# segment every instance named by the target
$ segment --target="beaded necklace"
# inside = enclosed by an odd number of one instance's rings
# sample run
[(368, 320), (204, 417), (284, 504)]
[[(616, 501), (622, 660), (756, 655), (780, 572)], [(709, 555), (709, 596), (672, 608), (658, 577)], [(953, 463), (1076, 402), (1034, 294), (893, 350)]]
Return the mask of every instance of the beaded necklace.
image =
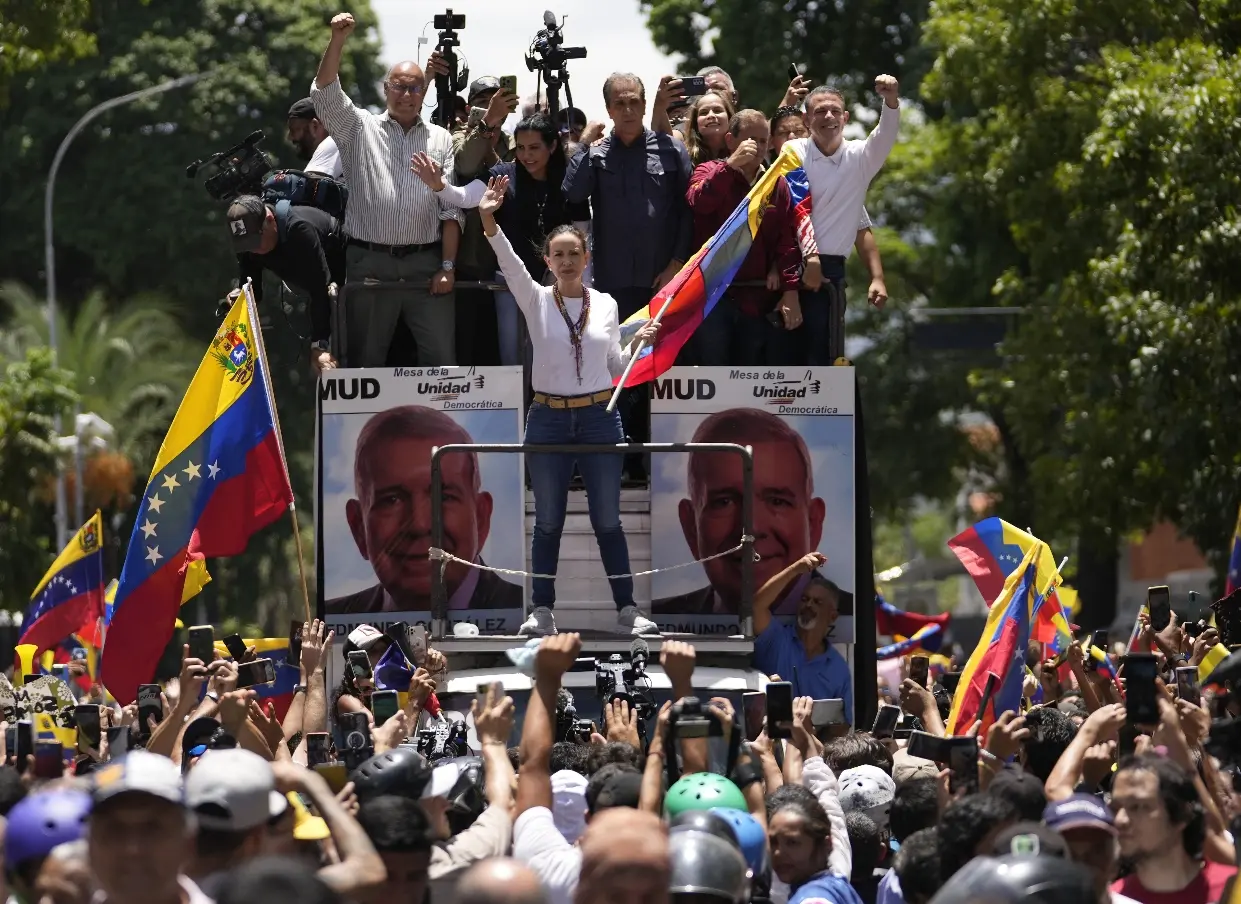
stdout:
[(590, 294), (587, 288), (583, 286), (582, 306), (578, 321), (574, 324), (568, 312), (558, 285), (552, 287), (554, 300), (567, 326), (572, 346), (575, 361), (577, 380), (580, 386), (582, 382), (582, 369), (583, 351), (582, 338), (588, 321), (590, 305)]

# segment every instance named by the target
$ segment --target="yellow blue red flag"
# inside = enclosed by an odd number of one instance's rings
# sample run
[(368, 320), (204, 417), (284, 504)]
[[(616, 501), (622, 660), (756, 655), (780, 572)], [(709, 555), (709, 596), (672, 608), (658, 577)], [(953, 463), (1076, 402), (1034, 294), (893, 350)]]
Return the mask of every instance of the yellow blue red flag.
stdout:
[(1238, 515), (1233, 535), (1224, 595), (1228, 596), (1241, 586), (1241, 507), (1239, 507)]
[(122, 705), (135, 701), (138, 685), (151, 680), (159, 658), (173, 634), (178, 608), (203, 578), (202, 562), (206, 557), (239, 555), (252, 535), (281, 516), (293, 501), (252, 291), (248, 283), (232, 306), (190, 384), (158, 454), (139, 507), (116, 594), (101, 663), (101, 681)]
[(19, 644), (33, 644), (37, 649), (37, 654), (54, 648), (64, 639), (75, 633), (86, 633), (89, 637), (97, 638), (99, 620), (104, 614), (104, 579), (102, 553), (103, 528), (101, 514), (97, 511), (92, 518), (80, 528), (54, 561), (33, 592), (24, 620)]

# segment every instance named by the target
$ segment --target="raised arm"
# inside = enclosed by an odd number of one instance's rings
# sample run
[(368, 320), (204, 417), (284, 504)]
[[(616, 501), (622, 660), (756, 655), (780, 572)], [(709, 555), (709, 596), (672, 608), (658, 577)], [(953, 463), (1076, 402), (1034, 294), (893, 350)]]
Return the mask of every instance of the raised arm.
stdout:
[(339, 13), (331, 20), (331, 37), (327, 48), (321, 60), (311, 92), (316, 114), (327, 128), (339, 147), (348, 144), (361, 128), (361, 115), (339, 83), (339, 70), (345, 42), (356, 26), (353, 17), (350, 13)]
[(863, 160), (862, 168), (869, 182), (882, 167), (897, 140), (900, 119), (899, 86), (897, 79), (889, 75), (879, 75), (875, 81), (875, 90), (884, 100), (877, 126), (868, 134), (862, 156)]
[(514, 820), (527, 810), (540, 807), (551, 809), (553, 804), (550, 768), (551, 751), (554, 743), (554, 714), (563, 676), (573, 664), (581, 647), (580, 634), (556, 634), (543, 640), (536, 654), (536, 675), (533, 689), (528, 702), (520, 745), (520, 760)]
[(478, 207), (488, 188), (487, 182), (475, 179), (462, 188), (444, 181), (442, 167), (425, 152), (419, 152), (411, 157), (411, 171), (445, 203), (462, 209)]
[(816, 551), (806, 555), (768, 580), (756, 594), (753, 605), (754, 629), (756, 635), (762, 634), (771, 622), (771, 608), (779, 599), (790, 582), (798, 576), (811, 573), (826, 563), (826, 557)]
[(496, 255), (498, 264), (519, 307), (527, 315), (537, 307), (540, 295), (540, 287), (531, 276), (496, 223), (494, 215), (504, 202), (508, 181), (506, 176), (492, 178), (486, 191), (478, 206), (484, 232)]

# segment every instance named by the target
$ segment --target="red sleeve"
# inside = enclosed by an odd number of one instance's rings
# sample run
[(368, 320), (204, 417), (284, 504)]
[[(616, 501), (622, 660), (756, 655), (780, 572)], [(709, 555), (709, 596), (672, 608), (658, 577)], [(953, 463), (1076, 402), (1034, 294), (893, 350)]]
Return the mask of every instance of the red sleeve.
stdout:
[(736, 205), (732, 183), (745, 180), (741, 174), (729, 167), (726, 161), (717, 160), (704, 163), (695, 168), (690, 180), (686, 198), (689, 206), (696, 217), (707, 217), (731, 213)]
[(782, 286), (784, 291), (796, 291), (800, 285), (802, 257), (797, 234), (797, 226), (787, 181), (783, 178), (779, 178), (773, 199), (778, 215), (773, 262), (782, 275)]

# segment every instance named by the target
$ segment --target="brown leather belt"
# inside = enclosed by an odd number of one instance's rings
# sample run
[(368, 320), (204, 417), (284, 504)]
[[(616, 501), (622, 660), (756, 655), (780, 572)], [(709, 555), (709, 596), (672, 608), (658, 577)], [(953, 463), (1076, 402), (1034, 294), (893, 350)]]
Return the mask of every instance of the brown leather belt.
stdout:
[(566, 396), (552, 395), (536, 391), (533, 395), (533, 400), (550, 408), (557, 409), (574, 409), (588, 407), (595, 404), (609, 401), (613, 393), (612, 389), (606, 389), (595, 393), (586, 395)]

